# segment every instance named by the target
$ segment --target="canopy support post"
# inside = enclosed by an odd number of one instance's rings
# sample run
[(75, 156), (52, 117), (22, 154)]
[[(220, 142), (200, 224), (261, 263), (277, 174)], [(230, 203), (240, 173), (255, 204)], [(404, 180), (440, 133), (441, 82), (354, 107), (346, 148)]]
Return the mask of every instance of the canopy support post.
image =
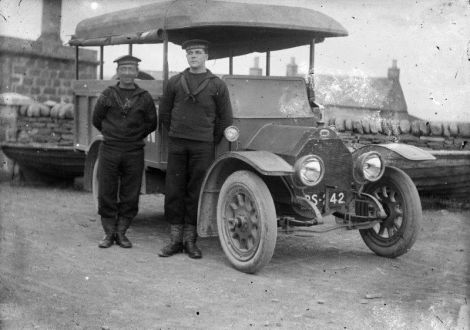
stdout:
[(103, 69), (104, 63), (104, 47), (102, 44), (100, 47), (100, 71), (99, 76), (100, 74), (100, 80), (103, 80), (103, 73), (104, 67)]
[(165, 90), (168, 80), (169, 76), (168, 57), (168, 36), (166, 30), (164, 30), (163, 33), (163, 87)]
[(233, 75), (233, 50), (231, 50), (229, 58), (229, 75)]
[(270, 54), (270, 50), (266, 51), (266, 76), (270, 76), (270, 62), (271, 58)]
[(133, 45), (131, 44), (129, 44), (128, 49), (128, 55), (131, 55), (132, 57), (133, 53)]
[(311, 43), (310, 44), (310, 48), (309, 65), (309, 73), (314, 73), (314, 62), (315, 44), (315, 39), (312, 39)]
[(76, 80), (79, 80), (79, 46), (75, 46), (75, 76)]
[(308, 93), (308, 97), (311, 104), (315, 101), (314, 82), (314, 61), (315, 43), (315, 39), (312, 39), (310, 43), (310, 52), (309, 61), (308, 82), (308, 87), (307, 89)]

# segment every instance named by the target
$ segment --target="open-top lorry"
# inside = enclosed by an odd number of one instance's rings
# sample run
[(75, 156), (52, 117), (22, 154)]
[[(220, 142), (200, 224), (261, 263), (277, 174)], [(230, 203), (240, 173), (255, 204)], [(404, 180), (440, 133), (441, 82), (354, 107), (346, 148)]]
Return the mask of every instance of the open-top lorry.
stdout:
[[(229, 89), (233, 110), (233, 125), (225, 131), (225, 137), (216, 147), (216, 158), (206, 175), (200, 194), (198, 217), (198, 234), (202, 237), (217, 236), (230, 263), (241, 272), (254, 273), (267, 264), (273, 256), (278, 232), (307, 235), (339, 228), (357, 229), (367, 246), (378, 255), (393, 258), (406, 253), (414, 243), (419, 231), (422, 214), (419, 195), (411, 179), (400, 169), (386, 165), (390, 160), (415, 161), (434, 159), (432, 155), (415, 147), (395, 143), (369, 146), (353, 150), (348, 149), (333, 128), (324, 125), (313, 91), (314, 47), (326, 38), (346, 36), (348, 32), (332, 18), (311, 9), (295, 7), (203, 0), (165, 1), (87, 19), (79, 23), (69, 44), (76, 47), (75, 117), (76, 123), (76, 148), (86, 153), (85, 184), (97, 192), (97, 156), (102, 137), (91, 125), (91, 114), (98, 95), (107, 86), (117, 82), (103, 80), (103, 52), (105, 46), (128, 44), (130, 54), (134, 44), (163, 44), (163, 80), (142, 80), (137, 83), (149, 91), (157, 103), (168, 78), (168, 42), (178, 45), (189, 39), (204, 39), (210, 41), (209, 59), (228, 58), (228, 75), (222, 76)], [(167, 155), (167, 132), (159, 122), (157, 130), (146, 139), (144, 171), (142, 193), (164, 192), (164, 185)], [(308, 80), (301, 77), (270, 77), (270, 53), (274, 51), (309, 44), (310, 66)], [(266, 76), (249, 76), (233, 75), (233, 57), (253, 52), (266, 53)], [(79, 49), (82, 45), (100, 47), (100, 80), (79, 80)], [(326, 221), (324, 216), (334, 214)]]

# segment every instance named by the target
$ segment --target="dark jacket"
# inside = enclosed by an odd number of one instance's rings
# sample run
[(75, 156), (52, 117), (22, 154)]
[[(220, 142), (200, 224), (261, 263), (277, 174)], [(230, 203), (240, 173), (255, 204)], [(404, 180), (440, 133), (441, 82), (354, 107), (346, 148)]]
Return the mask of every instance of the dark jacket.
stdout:
[(98, 99), (93, 112), (93, 124), (103, 135), (105, 144), (130, 149), (143, 147), (145, 144), (143, 140), (146, 136), (156, 129), (157, 123), (157, 118), (155, 104), (150, 94), (146, 91), (137, 86), (130, 99), (129, 106), (125, 106), (120, 97), (119, 83), (115, 86), (111, 86), (104, 90)]
[(217, 143), (221, 140), (225, 128), (232, 124), (232, 112), (228, 89), (223, 81), (208, 70), (203, 80), (197, 89), (190, 91), (187, 84), (182, 77), (187, 81), (191, 79), (188, 68), (185, 71), (170, 78), (159, 104), (159, 113), (163, 125), (168, 131), (170, 137), (176, 137), (199, 141), (213, 142)]

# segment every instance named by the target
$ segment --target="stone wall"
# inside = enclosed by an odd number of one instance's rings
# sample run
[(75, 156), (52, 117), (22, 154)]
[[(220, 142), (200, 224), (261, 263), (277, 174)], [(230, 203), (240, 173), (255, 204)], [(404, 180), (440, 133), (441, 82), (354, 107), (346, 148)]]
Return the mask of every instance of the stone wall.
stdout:
[(73, 104), (69, 103), (62, 103), (45, 105), (45, 104), (32, 103), (32, 105), (17, 107), (17, 111), (16, 130), (15, 134), (9, 137), (9, 142), (15, 142), (25, 144), (41, 144), (49, 146), (73, 146), (74, 138), (74, 119)]
[(364, 145), (375, 143), (398, 142), (417, 146), (423, 148), (437, 150), (470, 150), (470, 123), (450, 122), (430, 122), (422, 120), (410, 120), (406, 119), (398, 120), (376, 119), (352, 119), (339, 117), (329, 119), (328, 124), (332, 127), (334, 126), (340, 137), (349, 145)]
[[(10, 37), (0, 36), (0, 64), (1, 68), (0, 87), (0, 93), (14, 92), (28, 96), (39, 102), (50, 100), (58, 102), (73, 102), (72, 82), (75, 78), (75, 48), (63, 45), (56, 42), (45, 40), (33, 41)], [(79, 62), (80, 79), (97, 79), (97, 58), (96, 51), (80, 49)]]

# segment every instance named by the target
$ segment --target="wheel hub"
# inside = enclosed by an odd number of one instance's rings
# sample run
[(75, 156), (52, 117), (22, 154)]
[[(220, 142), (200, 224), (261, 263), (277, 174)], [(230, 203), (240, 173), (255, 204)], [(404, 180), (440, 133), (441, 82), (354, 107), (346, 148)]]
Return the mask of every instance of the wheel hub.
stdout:
[(401, 226), (401, 223), (403, 214), (401, 199), (397, 199), (398, 195), (397, 191), (392, 187), (387, 186), (383, 186), (375, 191), (374, 195), (382, 204), (384, 210), (386, 214), (386, 218), (380, 224), (377, 234), (381, 236), (387, 235), (389, 238), (395, 235), (398, 231)]
[(245, 252), (250, 250), (257, 246), (259, 238), (258, 214), (256, 209), (253, 204), (253, 201), (248, 194), (238, 191), (233, 194), (227, 206), (227, 224), (228, 234), (236, 249)]

